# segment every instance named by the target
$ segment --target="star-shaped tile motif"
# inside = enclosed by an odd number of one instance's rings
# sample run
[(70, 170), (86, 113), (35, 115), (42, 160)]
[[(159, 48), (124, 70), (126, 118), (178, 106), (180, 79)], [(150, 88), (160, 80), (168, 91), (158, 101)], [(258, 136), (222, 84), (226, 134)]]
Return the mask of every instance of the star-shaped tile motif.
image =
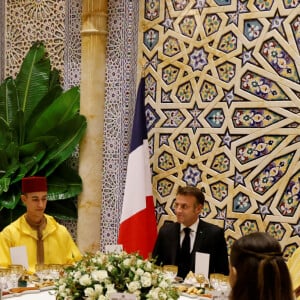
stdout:
[(231, 146), (232, 139), (228, 129), (227, 128), (225, 134), (222, 139), (223, 144), (225, 144), (230, 150)]
[(297, 224), (293, 225), (292, 224), (293, 230), (291, 237), (292, 236), (300, 236), (300, 219), (299, 219)]
[(236, 11), (227, 13), (228, 17), (228, 20), (227, 25), (231, 24), (232, 23), (236, 25), (238, 25), (239, 19), (240, 14), (249, 12), (249, 11), (247, 7), (248, 1), (243, 2), (238, 0), (237, 9)]
[(238, 184), (240, 184), (244, 186), (245, 186), (244, 177), (245, 176), (241, 173), (236, 169), (235, 168), (234, 180), (235, 184), (235, 188)]
[(165, 15), (164, 20), (161, 24), (164, 28), (164, 32), (165, 32), (169, 29), (174, 30), (173, 21), (174, 23), (174, 18), (171, 18), (169, 12), (168, 8), (166, 7), (165, 11)]
[(165, 208), (166, 208), (166, 206), (167, 202), (161, 203), (158, 201), (156, 203), (155, 211), (156, 215), (157, 223), (159, 222), (161, 217), (167, 215), (168, 215), (168, 214)]
[(285, 18), (280, 16), (279, 12), (277, 10), (276, 13), (274, 17), (272, 18), (268, 18), (271, 24), (270, 25), (269, 31), (274, 30), (278, 31), (286, 40), (286, 34), (284, 29), (282, 25)]
[(259, 213), (262, 219), (263, 220), (264, 220), (266, 216), (271, 215), (270, 208), (269, 210), (271, 202), (264, 203), (264, 204), (257, 202), (258, 208), (256, 212), (258, 215)]
[(195, 103), (194, 107), (192, 109), (188, 109), (189, 114), (192, 116), (192, 120), (191, 121), (188, 125), (187, 127), (190, 128), (192, 128), (194, 134), (196, 132), (197, 128), (202, 128), (202, 126), (200, 122), (199, 121), (199, 117), (200, 115), (203, 110), (198, 108), (197, 103)]
[(146, 56), (147, 62), (145, 64), (144, 69), (145, 69), (150, 66), (152, 66), (155, 71), (157, 71), (157, 67), (161, 62), (161, 61), (158, 57), (158, 53), (154, 53), (156, 54), (151, 58), (149, 59), (148, 60)]
[(224, 207), (223, 209), (216, 207), (217, 213), (215, 219), (219, 220), (223, 220), (224, 222), (224, 230), (233, 230), (234, 232), (234, 223), (235, 223), (237, 219), (231, 218), (227, 218), (227, 207)]

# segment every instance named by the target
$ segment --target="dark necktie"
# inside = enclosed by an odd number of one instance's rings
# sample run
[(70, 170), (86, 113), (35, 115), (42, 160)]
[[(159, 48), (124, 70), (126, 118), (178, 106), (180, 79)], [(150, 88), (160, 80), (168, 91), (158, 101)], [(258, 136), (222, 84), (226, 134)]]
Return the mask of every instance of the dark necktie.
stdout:
[(183, 229), (184, 231), (184, 235), (185, 233), (181, 248), (181, 252), (183, 256), (189, 256), (190, 254), (190, 233), (191, 229), (188, 227), (187, 227)]
[(183, 239), (180, 251), (179, 261), (178, 270), (178, 276), (183, 278), (184, 279), (191, 268), (191, 263), (190, 244), (190, 233), (191, 229), (187, 227), (183, 229), (184, 231), (184, 239)]

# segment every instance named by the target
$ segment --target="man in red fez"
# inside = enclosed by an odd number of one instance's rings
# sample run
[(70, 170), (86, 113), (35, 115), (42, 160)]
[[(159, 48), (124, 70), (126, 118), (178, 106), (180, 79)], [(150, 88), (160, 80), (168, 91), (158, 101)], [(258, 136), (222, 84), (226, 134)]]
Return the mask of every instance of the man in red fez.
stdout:
[(5, 228), (0, 234), (0, 266), (7, 266), (12, 264), (10, 254), (10, 247), (25, 246), (27, 251), (29, 271), (34, 272), (36, 264), (69, 264), (80, 259), (81, 255), (71, 236), (66, 227), (56, 222), (54, 218), (44, 213), (47, 203), (47, 182), (46, 177), (26, 177), (22, 179), (22, 192), (21, 199), (26, 208), (26, 213)]

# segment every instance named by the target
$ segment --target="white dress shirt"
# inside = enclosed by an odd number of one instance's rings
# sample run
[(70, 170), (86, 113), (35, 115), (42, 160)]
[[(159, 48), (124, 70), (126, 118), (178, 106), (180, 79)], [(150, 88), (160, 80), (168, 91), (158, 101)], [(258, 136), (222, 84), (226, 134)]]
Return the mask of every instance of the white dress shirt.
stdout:
[[(189, 227), (191, 229), (190, 234), (190, 243), (191, 241), (190, 247), (190, 251), (192, 251), (194, 244), (196, 236), (196, 234), (199, 222), (199, 218), (197, 218), (197, 221)], [(181, 245), (185, 235), (184, 230), (185, 226), (182, 224), (180, 224), (180, 245)]]

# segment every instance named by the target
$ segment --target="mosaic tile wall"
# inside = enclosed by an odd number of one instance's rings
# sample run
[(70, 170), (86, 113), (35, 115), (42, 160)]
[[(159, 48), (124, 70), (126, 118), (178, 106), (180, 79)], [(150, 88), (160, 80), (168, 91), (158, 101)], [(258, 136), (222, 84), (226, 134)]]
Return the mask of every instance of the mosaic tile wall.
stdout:
[(224, 228), (229, 248), (233, 241), (242, 235), (255, 231), (267, 231), (279, 240), (288, 256), (300, 242), (300, 164), (299, 160), (300, 124), (300, 86), (299, 82), (300, 60), (300, 5), (298, 0), (253, 0), (181, 0), (163, 1), (145, 0), (141, 11), (142, 49), (146, 70), (147, 114), (157, 218), (160, 226), (166, 221), (174, 218), (172, 206), (177, 185), (189, 184), (201, 188), (207, 197), (202, 217)]
[[(0, 9), (1, 15), (6, 17), (1, 18), (1, 40), (6, 41), (1, 44), (0, 68), (2, 73), (1, 81), (8, 76), (15, 76), (19, 70), (22, 60), (33, 42), (37, 40), (43, 40), (50, 57), (52, 66), (60, 70), (64, 81), (64, 86), (66, 89), (72, 86), (80, 84), (80, 61), (81, 49), (80, 45), (81, 7), (81, 0), (70, 1), (60, 0), (52, 0), (36, 1), (30, 0), (26, 1), (6, 0), (6, 7), (1, 0)], [(60, 221), (67, 226), (74, 238), (76, 238), (76, 222), (69, 221), (65, 222)], [(70, 160), (70, 164), (77, 168), (78, 158), (78, 149)]]
[(137, 27), (139, 15), (139, 1), (133, 1), (122, 0), (118, 1), (108, 1), (108, 25), (106, 91), (105, 112), (104, 133), (103, 166), (104, 170), (103, 177), (103, 199), (101, 221), (101, 246), (103, 251), (106, 244), (116, 244), (118, 235), (119, 223), (122, 207), (124, 189), (131, 131), (135, 102), (136, 71), (137, 61), (138, 29)]

